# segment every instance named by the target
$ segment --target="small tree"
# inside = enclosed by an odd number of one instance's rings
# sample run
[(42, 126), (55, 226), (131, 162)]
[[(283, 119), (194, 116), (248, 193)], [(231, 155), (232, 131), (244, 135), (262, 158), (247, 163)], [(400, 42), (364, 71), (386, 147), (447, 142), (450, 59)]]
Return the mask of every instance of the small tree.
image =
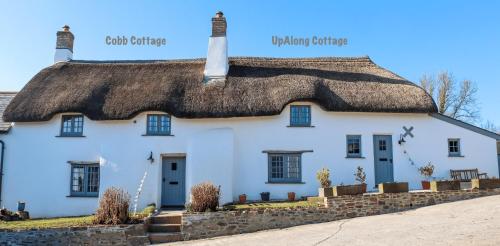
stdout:
[(330, 173), (329, 169), (325, 168), (322, 168), (321, 170), (317, 172), (316, 177), (320, 184), (321, 188), (327, 188), (331, 187)]
[(129, 219), (129, 207), (130, 195), (121, 188), (109, 187), (104, 193), (99, 203), (99, 206), (94, 217), (93, 222), (95, 224), (122, 224), (126, 223)]
[(418, 169), (421, 175), (428, 179), (431, 177), (432, 177), (434, 170), (435, 167), (434, 166), (430, 161), (428, 164), (419, 168)]
[(366, 182), (366, 173), (365, 173), (363, 168), (360, 166), (358, 166), (355, 175), (354, 173), (355, 179), (355, 180), (361, 184), (365, 184)]

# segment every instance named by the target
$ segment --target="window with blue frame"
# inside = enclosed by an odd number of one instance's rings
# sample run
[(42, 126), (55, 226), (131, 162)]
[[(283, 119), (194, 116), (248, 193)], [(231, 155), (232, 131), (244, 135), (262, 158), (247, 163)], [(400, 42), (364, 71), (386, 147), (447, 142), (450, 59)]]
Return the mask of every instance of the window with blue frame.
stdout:
[(75, 164), (71, 163), (71, 183), (70, 192), (71, 196), (97, 197), (99, 193), (99, 163), (87, 164)]
[(164, 114), (149, 114), (151, 115), (147, 115), (147, 135), (170, 135), (171, 133), (171, 120), (170, 115)]
[(301, 182), (301, 154), (278, 154), (274, 153), (268, 155), (268, 181), (272, 183), (296, 183)]
[(81, 115), (63, 115), (62, 118), (60, 136), (70, 136), (68, 137), (75, 136), (82, 136), (83, 134), (83, 116)]
[(362, 156), (361, 151), (361, 135), (347, 135), (346, 139), (347, 157), (356, 158), (358, 158)]
[(311, 107), (308, 105), (291, 105), (290, 108), (290, 126), (311, 126)]

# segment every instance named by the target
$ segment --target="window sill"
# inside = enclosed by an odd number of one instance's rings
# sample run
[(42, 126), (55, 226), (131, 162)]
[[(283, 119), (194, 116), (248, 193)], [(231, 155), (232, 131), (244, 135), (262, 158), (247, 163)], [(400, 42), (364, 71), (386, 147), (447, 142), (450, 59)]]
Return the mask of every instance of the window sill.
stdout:
[(72, 198), (98, 198), (98, 195), (69, 195), (65, 197)]
[(447, 156), (451, 158), (455, 157), (462, 158), (466, 156), (461, 155), (449, 155)]
[(69, 138), (78, 138), (87, 137), (83, 135), (59, 135), (54, 137)]
[(344, 158), (349, 159), (365, 159), (365, 157), (361, 156), (347, 156)]
[(289, 125), (286, 127), (293, 128), (313, 128), (316, 126), (312, 125)]
[(265, 182), (265, 184), (305, 184), (305, 182)]
[(143, 134), (142, 136), (148, 137), (151, 136), (164, 137), (173, 136), (175, 135), (169, 134)]

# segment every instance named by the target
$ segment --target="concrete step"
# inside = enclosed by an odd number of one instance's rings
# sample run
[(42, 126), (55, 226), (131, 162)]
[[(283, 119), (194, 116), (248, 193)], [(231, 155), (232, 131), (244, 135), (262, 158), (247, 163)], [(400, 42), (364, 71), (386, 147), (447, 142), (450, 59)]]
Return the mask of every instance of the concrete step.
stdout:
[(180, 241), (182, 241), (182, 236), (180, 232), (172, 232), (164, 233), (157, 232), (153, 233), (150, 233), (148, 234), (150, 242), (153, 244), (164, 243)]
[(165, 214), (167, 215), (161, 215), (153, 216), (151, 219), (151, 223), (154, 224), (181, 224), (182, 222), (182, 216), (180, 215), (171, 215)]
[(181, 230), (181, 225), (179, 224), (150, 224), (148, 227), (148, 231), (151, 232), (180, 232)]

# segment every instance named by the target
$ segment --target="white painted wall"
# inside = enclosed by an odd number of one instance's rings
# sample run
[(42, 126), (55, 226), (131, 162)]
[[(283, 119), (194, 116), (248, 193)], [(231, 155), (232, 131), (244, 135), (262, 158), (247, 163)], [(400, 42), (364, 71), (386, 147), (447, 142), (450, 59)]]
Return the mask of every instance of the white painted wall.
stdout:
[[(422, 114), (354, 113), (326, 112), (314, 104), (303, 102), (312, 105), (312, 127), (302, 128), (289, 128), (289, 107), (285, 108), (281, 114), (276, 116), (217, 119), (181, 119), (172, 117), (172, 136), (143, 136), (146, 131), (146, 113), (142, 113), (130, 120), (116, 121), (92, 121), (85, 117), (83, 138), (59, 138), (61, 114), (46, 122), (26, 123), (16, 123), (9, 134), (2, 137), (6, 144), (3, 196), (2, 206), (15, 210), (17, 201), (27, 201), (27, 209), (35, 217), (90, 214), (94, 212), (98, 202), (98, 198), (69, 198), (70, 166), (66, 161), (99, 161), (101, 165), (101, 193), (109, 186), (123, 187), (133, 197), (145, 172), (148, 172), (139, 201), (139, 210), (151, 202), (159, 204), (161, 200), (161, 154), (184, 153), (187, 157), (187, 194), (191, 185), (208, 179), (222, 186), (223, 203), (237, 198), (239, 194), (246, 193), (249, 200), (260, 199), (259, 192), (270, 191), (272, 200), (286, 198), (287, 192), (294, 191), (298, 197), (316, 195), (318, 184), (314, 176), (321, 167), (331, 168), (333, 184), (349, 184), (354, 182), (355, 167), (361, 164), (366, 170), (369, 188), (374, 187), (373, 134), (389, 134), (393, 136), (394, 164), (394, 176), (396, 181), (409, 181), (412, 189), (419, 188), (422, 178), (408, 160), (410, 156), (417, 165), (423, 165), (430, 161), (436, 166), (435, 177), (448, 178), (449, 169), (477, 168), (492, 175), (498, 175), (496, 140)], [(302, 155), (302, 184), (267, 184), (267, 155), (262, 150), (314, 150)], [(362, 154), (365, 159), (346, 159), (346, 134), (362, 134)], [(463, 157), (448, 157), (447, 138), (460, 138)], [(397, 142), (403, 126), (414, 127), (414, 138), (407, 137), (404, 145), (400, 146)], [(147, 159), (151, 150), (156, 161), (152, 165)]]
[(71, 50), (62, 48), (58, 48), (60, 49), (56, 49), (54, 57), (54, 63), (61, 62), (61, 61), (63, 62), (68, 61), (73, 59), (73, 53)]
[(224, 78), (227, 74), (229, 68), (228, 59), (228, 48), (227, 37), (223, 36), (221, 37), (210, 37), (209, 40), (207, 56), (204, 73), (204, 76), (210, 78)]

